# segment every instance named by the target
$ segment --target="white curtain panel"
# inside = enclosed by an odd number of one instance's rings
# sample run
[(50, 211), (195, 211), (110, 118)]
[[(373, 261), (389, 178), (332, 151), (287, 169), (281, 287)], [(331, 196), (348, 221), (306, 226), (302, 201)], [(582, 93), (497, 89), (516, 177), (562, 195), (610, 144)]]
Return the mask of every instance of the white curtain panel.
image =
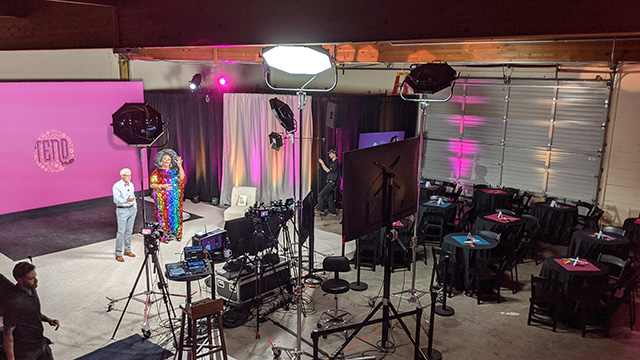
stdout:
[[(251, 186), (258, 187), (256, 201), (267, 204), (280, 199), (299, 198), (300, 188), (300, 174), (302, 174), (302, 197), (306, 196), (310, 188), (309, 170), (311, 166), (317, 166), (317, 159), (309, 159), (313, 142), (312, 135), (311, 97), (307, 96), (301, 122), (298, 106), (298, 96), (293, 95), (227, 93), (223, 99), (223, 149), (221, 199), (221, 204), (230, 204), (233, 186)], [(269, 100), (275, 97), (289, 105), (297, 122), (297, 130), (292, 141), (271, 111)], [(284, 144), (279, 151), (271, 149), (269, 138), (271, 131), (282, 134)], [(300, 166), (300, 140), (302, 144), (302, 170)]]

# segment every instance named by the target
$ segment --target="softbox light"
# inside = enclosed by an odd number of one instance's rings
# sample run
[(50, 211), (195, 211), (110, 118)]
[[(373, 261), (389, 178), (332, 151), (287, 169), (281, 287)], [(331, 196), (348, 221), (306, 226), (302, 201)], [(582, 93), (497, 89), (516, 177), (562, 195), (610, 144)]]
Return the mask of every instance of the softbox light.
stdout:
[(164, 128), (160, 113), (148, 105), (141, 103), (126, 103), (116, 111), (112, 116), (113, 121), (112, 123), (114, 134), (129, 145), (142, 146), (147, 146), (152, 144), (163, 134)]
[(263, 49), (263, 57), (268, 66), (291, 74), (295, 74), (316, 75), (332, 67), (331, 57), (328, 50), (318, 46), (276, 46)]
[(283, 127), (287, 133), (291, 133), (296, 131), (296, 122), (294, 118), (294, 115), (290, 107), (285, 103), (281, 101), (276, 98), (271, 98), (269, 102), (271, 109), (274, 115), (278, 121)]
[(275, 132), (273, 132), (269, 134), (269, 141), (271, 145), (271, 148), (277, 151), (283, 146), (283, 139), (281, 135)]
[(457, 77), (454, 69), (446, 63), (426, 63), (428, 64), (416, 65), (417, 64), (412, 65), (412, 70), (406, 78), (405, 81), (408, 86), (416, 93), (433, 94), (450, 86)]

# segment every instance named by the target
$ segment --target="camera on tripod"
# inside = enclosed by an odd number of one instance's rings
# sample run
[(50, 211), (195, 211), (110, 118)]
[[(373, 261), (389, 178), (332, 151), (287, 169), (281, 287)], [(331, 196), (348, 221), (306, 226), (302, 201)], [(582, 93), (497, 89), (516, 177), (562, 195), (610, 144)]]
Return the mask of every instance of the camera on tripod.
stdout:
[(294, 218), (295, 212), (293, 205), (294, 205), (294, 198), (290, 198), (283, 201), (284, 200), (273, 201), (271, 205), (271, 212), (278, 217), (280, 223), (284, 223)]
[(155, 222), (145, 222), (145, 224), (141, 230), (141, 232), (144, 236), (144, 241), (145, 245), (149, 251), (156, 250), (157, 248), (158, 241), (162, 236), (162, 230), (159, 223)]
[(249, 208), (245, 214), (246, 218), (253, 220), (254, 223), (265, 222), (268, 220), (270, 213), (270, 208), (267, 207), (266, 208), (263, 203), (257, 204)]
[(144, 226), (141, 230), (141, 233), (146, 237), (144, 238), (149, 237), (153, 239), (160, 239), (162, 235), (162, 231), (160, 229), (160, 224), (156, 222), (146, 222)]

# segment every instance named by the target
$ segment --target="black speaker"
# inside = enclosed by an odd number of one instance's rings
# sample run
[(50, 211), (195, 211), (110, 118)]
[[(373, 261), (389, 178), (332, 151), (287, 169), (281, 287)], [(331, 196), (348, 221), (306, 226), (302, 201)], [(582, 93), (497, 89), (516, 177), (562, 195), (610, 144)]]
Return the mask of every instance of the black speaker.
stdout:
[(457, 77), (456, 71), (446, 63), (428, 63), (420, 65), (414, 64), (411, 71), (405, 80), (406, 84), (416, 93), (433, 94), (450, 86)]
[(325, 122), (327, 127), (332, 128), (338, 128), (336, 120), (338, 107), (337, 103), (331, 102), (327, 102), (326, 113), (326, 120)]

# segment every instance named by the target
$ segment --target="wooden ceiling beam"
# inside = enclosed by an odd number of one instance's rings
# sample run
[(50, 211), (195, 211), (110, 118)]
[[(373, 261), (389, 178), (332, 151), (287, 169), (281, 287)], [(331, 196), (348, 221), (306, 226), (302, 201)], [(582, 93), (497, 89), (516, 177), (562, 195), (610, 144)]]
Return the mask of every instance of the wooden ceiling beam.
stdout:
[(25, 18), (33, 13), (35, 5), (35, 0), (5, 0), (0, 2), (0, 17), (8, 17)]
[(520, 1), (516, 7), (508, 0), (487, 2), (426, 0), (417, 2), (412, 0), (370, 0), (364, 7), (361, 0), (343, 0), (339, 2), (289, 0), (273, 1), (238, 0), (232, 1), (115, 0), (5, 0), (6, 4), (34, 3), (33, 11), (23, 12), (27, 17), (0, 17), (0, 50), (20, 50), (153, 47), (246, 46), (269, 44), (339, 44), (402, 41), (421, 39), (471, 39), (544, 36), (627, 37), (640, 34), (640, 8), (632, 1), (614, 0), (610, 1), (586, 0), (577, 5), (573, 2), (565, 2), (554, 0)]
[[(581, 40), (481, 41), (458, 41), (454, 42), (421, 44), (417, 43), (370, 43), (323, 45), (333, 53), (338, 64), (362, 63), (424, 63), (436, 60), (457, 63), (489, 62), (494, 63), (519, 63), (528, 62), (535, 63), (596, 62), (640, 61), (640, 39), (606, 40)], [(239, 62), (261, 62), (262, 46), (242, 46), (238, 47), (199, 47), (177, 48), (141, 48), (138, 54), (131, 55), (131, 59), (152, 60), (181, 60)]]

